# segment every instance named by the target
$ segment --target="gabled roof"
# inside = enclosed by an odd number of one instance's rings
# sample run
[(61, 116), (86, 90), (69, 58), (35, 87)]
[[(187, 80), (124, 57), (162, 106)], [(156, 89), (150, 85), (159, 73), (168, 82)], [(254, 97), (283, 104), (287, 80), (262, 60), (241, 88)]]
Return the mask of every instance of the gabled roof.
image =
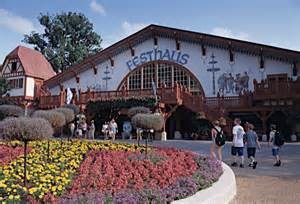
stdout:
[(41, 53), (33, 49), (29, 48), (19, 45), (7, 55), (4, 62), (8, 59), (13, 59), (18, 58), (20, 61), (25, 72), (25, 75), (46, 80), (56, 75), (51, 65)]
[(152, 24), (133, 34), (97, 53), (86, 58), (79, 63), (72, 66), (63, 72), (44, 82), (50, 88), (57, 85), (61, 82), (71, 78), (88, 69), (121, 53), (150, 38), (159, 37), (171, 38), (180, 41), (190, 42), (205, 46), (210, 46), (223, 49), (231, 49), (235, 52), (239, 52), (255, 56), (262, 55), (266, 58), (291, 63), (300, 63), (300, 52), (292, 50), (256, 43), (219, 36), (191, 31), (184, 30), (162, 26)]

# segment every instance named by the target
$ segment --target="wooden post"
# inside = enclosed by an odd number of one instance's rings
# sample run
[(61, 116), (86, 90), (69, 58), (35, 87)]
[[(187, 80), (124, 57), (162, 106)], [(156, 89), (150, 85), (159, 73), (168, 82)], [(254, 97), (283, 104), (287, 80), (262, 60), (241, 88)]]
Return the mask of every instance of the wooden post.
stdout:
[(267, 116), (265, 111), (263, 111), (261, 117), (263, 132), (263, 134), (267, 134), (267, 123), (266, 125), (267, 121)]
[(24, 142), (24, 166), (23, 164), (24, 168), (24, 185), (26, 188), (27, 184), (27, 175), (26, 177), (27, 173), (26, 169), (27, 159), (27, 146), (28, 142), (26, 139)]

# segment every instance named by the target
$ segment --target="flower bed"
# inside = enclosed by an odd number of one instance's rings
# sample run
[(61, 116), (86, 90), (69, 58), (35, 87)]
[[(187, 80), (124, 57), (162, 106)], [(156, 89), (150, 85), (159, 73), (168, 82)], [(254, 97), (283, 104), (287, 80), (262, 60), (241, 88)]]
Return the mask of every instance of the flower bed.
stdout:
[(96, 142), (79, 141), (65, 142), (61, 145), (60, 141), (52, 141), (50, 147), (50, 158), (47, 158), (47, 142), (33, 142), (31, 145), (31, 150), (28, 156), (28, 167), (27, 171), (28, 187), (22, 186), (23, 168), (22, 164), (23, 160), (22, 156), (17, 157), (8, 164), (0, 167), (0, 201), (18, 201), (25, 200), (32, 203), (40, 201), (46, 202), (67, 203), (81, 202), (82, 203), (165, 203), (192, 195), (197, 191), (207, 187), (217, 180), (222, 173), (221, 163), (210, 159), (205, 156), (182, 150), (163, 148), (151, 148), (146, 156), (143, 148), (138, 148), (134, 145)]
[[(0, 144), (0, 166), (4, 166), (9, 164), (12, 161), (16, 159), (24, 153), (24, 152), (23, 148), (16, 143), (14, 143), (9, 145), (7, 144)], [(28, 153), (30, 150), (31, 149), (28, 149)]]

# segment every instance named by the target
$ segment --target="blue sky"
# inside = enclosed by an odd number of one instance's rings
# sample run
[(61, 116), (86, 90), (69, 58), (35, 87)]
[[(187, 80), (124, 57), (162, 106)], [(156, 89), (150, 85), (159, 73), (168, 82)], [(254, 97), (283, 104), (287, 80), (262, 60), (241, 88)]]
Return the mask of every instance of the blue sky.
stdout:
[(24, 34), (28, 33), (32, 30), (41, 30), (36, 17), (41, 13), (48, 13), (53, 14), (63, 11), (74, 11), (84, 13), (94, 25), (95, 31), (102, 36), (104, 48), (113, 43), (152, 23), (179, 28), (246, 40), (297, 50), (300, 50), (300, 1), (296, 0), (211, 0), (207, 1), (197, 0), (188, 0), (184, 1), (180, 0), (150, 0), (146, 1), (138, 0), (25, 0), (1, 0), (0, 5), (0, 64), (2, 63), (6, 55), (15, 47), (20, 44)]

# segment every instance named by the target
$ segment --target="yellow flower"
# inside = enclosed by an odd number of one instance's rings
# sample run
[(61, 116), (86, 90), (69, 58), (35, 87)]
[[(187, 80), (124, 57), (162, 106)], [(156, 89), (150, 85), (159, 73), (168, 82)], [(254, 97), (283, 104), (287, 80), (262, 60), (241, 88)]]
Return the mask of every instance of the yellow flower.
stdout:
[(9, 197), (9, 200), (13, 200), (14, 198), (14, 196), (13, 195), (9, 195), (8, 199)]

